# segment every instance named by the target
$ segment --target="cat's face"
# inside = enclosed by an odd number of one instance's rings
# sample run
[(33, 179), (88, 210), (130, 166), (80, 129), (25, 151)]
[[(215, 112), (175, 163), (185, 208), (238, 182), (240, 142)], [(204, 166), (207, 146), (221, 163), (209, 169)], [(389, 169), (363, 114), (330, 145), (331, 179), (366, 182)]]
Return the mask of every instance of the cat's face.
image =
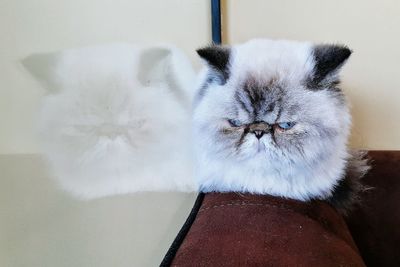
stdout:
[[(256, 179), (274, 179), (273, 183), (286, 184), (285, 188), (293, 187), (293, 175), (300, 172), (311, 177), (317, 169), (321, 171), (318, 175), (331, 175), (331, 181), (340, 178), (346, 158), (346, 143), (349, 130), (350, 118), (345, 99), (341, 91), (337, 88), (338, 82), (337, 71), (350, 54), (348, 48), (336, 46), (314, 46), (310, 44), (283, 41), (255, 40), (242, 45), (231, 47), (212, 47), (199, 50), (199, 54), (209, 63), (207, 77), (195, 101), (194, 124), (198, 155), (201, 188), (206, 191), (245, 191), (271, 193), (258, 182), (252, 182)], [(237, 168), (236, 174), (230, 170)]]

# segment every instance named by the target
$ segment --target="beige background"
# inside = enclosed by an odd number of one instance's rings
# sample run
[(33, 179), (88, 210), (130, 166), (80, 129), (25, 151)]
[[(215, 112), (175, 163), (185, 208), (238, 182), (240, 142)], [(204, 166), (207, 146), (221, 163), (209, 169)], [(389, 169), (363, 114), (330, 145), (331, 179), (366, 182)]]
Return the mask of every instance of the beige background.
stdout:
[(144, 44), (153, 44), (162, 42), (173, 43), (184, 50), (193, 62), (200, 63), (195, 60), (195, 48), (209, 42), (210, 31), (209, 22), (209, 1), (203, 0), (158, 0), (154, 1), (112, 0), (0, 0), (0, 154), (21, 153), (35, 153), (39, 150), (34, 137), (34, 122), (40, 98), (44, 91), (25, 71), (19, 63), (19, 60), (33, 53), (58, 51), (63, 49), (114, 42), (130, 42)]
[[(184, 49), (195, 64), (199, 64), (194, 52), (195, 48), (209, 42), (209, 0), (155, 0), (151, 1), (123, 0), (0, 0), (0, 155), (0, 180), (0, 266), (157, 266), (191, 208), (195, 194), (160, 193), (117, 196), (91, 201), (79, 201), (60, 191), (49, 175), (39, 155), (26, 155), (39, 152), (34, 137), (34, 120), (43, 90), (22, 68), (17, 61), (31, 53), (55, 51), (67, 48), (121, 41), (145, 43), (171, 42)], [(283, 38), (329, 42), (340, 42), (349, 45), (355, 52), (344, 71), (344, 87), (353, 104), (354, 126), (352, 146), (374, 149), (400, 149), (400, 128), (397, 117), (400, 112), (400, 73), (398, 64), (400, 57), (400, 2), (396, 0), (337, 0), (333, 1), (313, 0), (232, 0), (224, 2), (225, 41), (236, 43), (255, 37)]]
[[(37, 153), (38, 149), (34, 136), (34, 120), (42, 90), (22, 68), (17, 61), (31, 53), (56, 51), (67, 48), (121, 41), (145, 43), (171, 42), (182, 48), (198, 67), (199, 63), (195, 56), (194, 49), (209, 42), (209, 1), (203, 0), (134, 1), (130, 0), (73, 0), (69, 1), (31, 0), (0, 0), (0, 149), (0, 154), (19, 153)], [(344, 87), (353, 105), (354, 125), (353, 135), (351, 143), (355, 147), (374, 149), (400, 149), (400, 129), (397, 125), (397, 116), (400, 112), (399, 68), (398, 63), (400, 56), (400, 2), (396, 0), (341, 0), (331, 1), (309, 0), (296, 1), (284, 0), (237, 0), (224, 2), (225, 41), (229, 43), (241, 42), (256, 37), (283, 38), (324, 42), (338, 42), (347, 44), (355, 51), (343, 74)]]

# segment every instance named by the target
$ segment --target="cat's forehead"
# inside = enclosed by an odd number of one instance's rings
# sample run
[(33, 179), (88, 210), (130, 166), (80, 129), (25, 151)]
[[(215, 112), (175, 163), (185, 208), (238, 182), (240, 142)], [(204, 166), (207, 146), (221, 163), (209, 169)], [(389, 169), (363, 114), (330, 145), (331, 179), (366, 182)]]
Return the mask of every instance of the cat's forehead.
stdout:
[(238, 111), (239, 111), (243, 114), (247, 114), (247, 117), (254, 121), (263, 121), (272, 122), (276, 121), (283, 112), (287, 112), (292, 113), (293, 107), (298, 106), (295, 100), (300, 98), (293, 94), (300, 93), (299, 90), (290, 90), (291, 87), (280, 81), (274, 77), (268, 80), (261, 79), (249, 75), (234, 87), (234, 105)]
[(293, 83), (297, 83), (304, 79), (307, 75), (313, 71), (314, 65), (312, 54), (312, 43), (289, 41), (253, 40), (243, 44), (234, 46), (231, 51), (230, 72), (232, 80), (242, 83), (248, 79), (257, 80), (261, 83), (268, 84), (272, 82)]

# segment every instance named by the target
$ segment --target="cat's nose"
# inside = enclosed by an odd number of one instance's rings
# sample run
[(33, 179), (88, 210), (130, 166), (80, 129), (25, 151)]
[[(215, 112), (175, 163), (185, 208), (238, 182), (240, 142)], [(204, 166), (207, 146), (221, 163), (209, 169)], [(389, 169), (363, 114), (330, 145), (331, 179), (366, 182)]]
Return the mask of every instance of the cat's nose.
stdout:
[(258, 139), (259, 139), (264, 135), (264, 131), (260, 130), (254, 130), (253, 132)]

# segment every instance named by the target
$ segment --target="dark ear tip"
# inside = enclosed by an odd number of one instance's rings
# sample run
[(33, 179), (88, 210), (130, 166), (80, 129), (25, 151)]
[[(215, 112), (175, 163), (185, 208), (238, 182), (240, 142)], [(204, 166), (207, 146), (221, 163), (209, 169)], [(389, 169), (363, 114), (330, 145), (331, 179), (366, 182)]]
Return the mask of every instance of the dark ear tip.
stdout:
[(205, 60), (210, 68), (218, 72), (222, 73), (225, 79), (229, 78), (228, 77), (228, 67), (230, 55), (230, 49), (227, 47), (222, 46), (218, 45), (210, 45), (196, 50), (197, 54), (204, 60)]
[(354, 51), (347, 46), (345, 45), (341, 45), (339, 46), (342, 51), (343, 58), (347, 59), (347, 58), (351, 57), (350, 56), (353, 52)]
[(316, 60), (318, 64), (323, 65), (324, 65), (332, 70), (337, 67), (338, 67), (346, 61), (350, 56), (353, 52), (348, 46), (339, 44), (323, 44), (321, 45), (316, 45), (313, 52)]
[(338, 44), (324, 44), (320, 45), (316, 45), (313, 49), (313, 54), (315, 61), (314, 74), (313, 72), (314, 78), (314, 83), (319, 83), (324, 80), (327, 75), (331, 73), (337, 73), (338, 71), (344, 64), (353, 52), (350, 48), (344, 45)]
[(206, 52), (209, 47), (204, 47), (196, 49), (196, 53), (201, 57), (205, 57), (203, 56), (208, 52)]
[(353, 52), (354, 51), (347, 46), (348, 45), (340, 44), (318, 44), (313, 48), (318, 52), (322, 52), (326, 54), (340, 54), (346, 56), (350, 56)]
[(353, 52), (348, 46), (339, 44), (337, 45), (333, 45), (332, 47), (332, 51), (336, 56), (338, 59), (339, 60), (344, 61), (348, 59), (350, 57)]
[(205, 46), (197, 49), (196, 51), (198, 55), (202, 58), (206, 59), (215, 52), (219, 52), (218, 51), (220, 47), (216, 45), (208, 45), (210, 46)]

